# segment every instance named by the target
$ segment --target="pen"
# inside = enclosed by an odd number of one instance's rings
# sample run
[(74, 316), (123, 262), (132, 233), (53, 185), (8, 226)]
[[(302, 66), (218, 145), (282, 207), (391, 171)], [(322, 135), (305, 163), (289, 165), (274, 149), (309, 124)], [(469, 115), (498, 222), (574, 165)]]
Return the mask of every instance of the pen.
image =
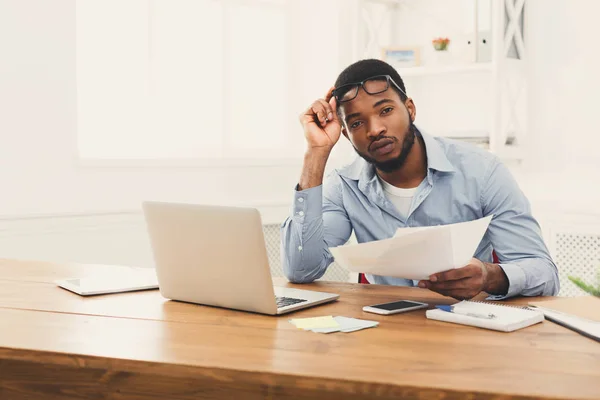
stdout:
[(497, 317), (495, 315), (490, 313), (488, 314), (477, 313), (475, 312), (463, 310), (460, 309), (450, 305), (440, 305), (435, 307), (444, 311), (453, 313), (461, 315), (471, 316), (471, 317), (487, 319), (493, 319)]

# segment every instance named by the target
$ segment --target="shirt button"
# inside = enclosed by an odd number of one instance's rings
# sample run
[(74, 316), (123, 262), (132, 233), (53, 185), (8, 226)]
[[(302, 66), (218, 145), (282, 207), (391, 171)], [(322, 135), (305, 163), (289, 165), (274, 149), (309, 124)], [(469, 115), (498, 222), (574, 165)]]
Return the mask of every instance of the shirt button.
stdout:
[(302, 203), (304, 200), (303, 198), (298, 198), (298, 202)]
[(304, 214), (304, 212), (303, 211), (299, 211), (298, 214), (299, 216), (303, 216)]
[(302, 250), (302, 246), (298, 246), (298, 250), (301, 251)]

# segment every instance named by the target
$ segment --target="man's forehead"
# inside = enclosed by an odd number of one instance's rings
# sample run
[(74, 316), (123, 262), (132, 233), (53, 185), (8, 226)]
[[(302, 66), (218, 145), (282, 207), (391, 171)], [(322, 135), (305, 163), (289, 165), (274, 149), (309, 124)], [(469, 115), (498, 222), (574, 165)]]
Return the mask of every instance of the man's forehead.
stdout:
[(372, 95), (360, 90), (356, 98), (350, 101), (341, 104), (340, 109), (343, 115), (347, 115), (360, 112), (372, 110), (376, 103), (380, 102), (381, 100), (388, 99), (396, 103), (402, 102), (397, 92), (391, 89), (389, 89), (384, 92)]

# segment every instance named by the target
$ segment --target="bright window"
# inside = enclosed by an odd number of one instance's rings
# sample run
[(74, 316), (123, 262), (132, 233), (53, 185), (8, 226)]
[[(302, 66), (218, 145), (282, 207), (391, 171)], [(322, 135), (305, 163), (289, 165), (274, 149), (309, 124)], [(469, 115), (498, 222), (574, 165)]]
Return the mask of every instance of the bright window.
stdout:
[[(332, 82), (339, 68), (337, 48), (336, 1), (231, 0), (77, 0), (77, 137), (79, 158), (86, 160), (162, 160), (250, 158), (283, 158), (301, 155), (304, 150), (297, 115), (317, 96), (321, 96)], [(330, 15), (323, 15), (324, 27), (322, 33), (331, 39), (329, 49), (316, 42), (313, 24), (292, 19), (292, 14), (309, 17), (317, 4)]]

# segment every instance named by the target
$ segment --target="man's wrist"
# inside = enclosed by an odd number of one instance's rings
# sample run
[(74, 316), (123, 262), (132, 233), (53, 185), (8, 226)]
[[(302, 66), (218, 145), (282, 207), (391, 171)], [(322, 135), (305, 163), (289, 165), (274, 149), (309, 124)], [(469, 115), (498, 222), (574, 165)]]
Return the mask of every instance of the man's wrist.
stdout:
[(330, 155), (332, 150), (332, 148), (326, 147), (309, 147), (306, 151), (304, 155), (304, 159), (324, 161), (326, 162)]
[(506, 295), (508, 291), (509, 287), (509, 281), (507, 276), (503, 270), (498, 264), (488, 263), (483, 263), (484, 267), (487, 271), (487, 276), (486, 281), (484, 287), (485, 292), (491, 295)]
[(308, 189), (322, 184), (326, 164), (332, 149), (326, 148), (309, 148), (305, 154), (304, 159), (304, 163), (299, 183), (299, 190)]

